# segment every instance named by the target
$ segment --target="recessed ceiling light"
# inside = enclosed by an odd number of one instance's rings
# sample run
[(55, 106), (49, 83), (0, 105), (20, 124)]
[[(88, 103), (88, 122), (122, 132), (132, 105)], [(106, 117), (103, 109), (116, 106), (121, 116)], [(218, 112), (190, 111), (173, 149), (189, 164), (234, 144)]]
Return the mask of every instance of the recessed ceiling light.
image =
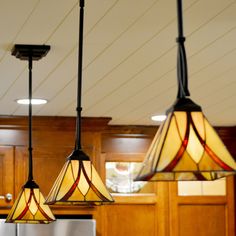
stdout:
[(154, 115), (156, 116), (152, 116), (151, 119), (154, 121), (159, 121), (160, 122), (165, 120), (166, 119), (166, 115)]
[[(45, 99), (35, 99), (37, 98), (31, 100), (31, 102), (32, 105), (37, 105), (46, 104), (47, 102), (47, 100)], [(19, 99), (15, 101), (19, 104), (28, 105), (29, 103), (29, 99)]]

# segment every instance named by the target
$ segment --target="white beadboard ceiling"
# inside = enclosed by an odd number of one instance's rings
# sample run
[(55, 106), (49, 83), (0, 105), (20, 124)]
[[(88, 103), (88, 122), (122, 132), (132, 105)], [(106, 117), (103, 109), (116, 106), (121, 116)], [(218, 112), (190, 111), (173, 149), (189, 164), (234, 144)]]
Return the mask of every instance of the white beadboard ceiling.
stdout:
[[(176, 85), (176, 62), (177, 52), (175, 40), (177, 34), (176, 11), (176, 0), (85, 0), (84, 48), (82, 102), (83, 110), (82, 115), (92, 117), (112, 117), (111, 124), (151, 125), (156, 123), (150, 120), (150, 115), (163, 114), (175, 100), (177, 90)], [(0, 115), (27, 115), (27, 108), (14, 102), (17, 98), (27, 97), (28, 91), (28, 75), (27, 62), (18, 60), (10, 54), (14, 44), (46, 44), (51, 45), (51, 49), (47, 56), (33, 64), (33, 96), (48, 99), (48, 104), (33, 107), (33, 114), (37, 116), (75, 116), (77, 77), (78, 8), (78, 0), (0, 0)], [(189, 84), (192, 100), (201, 105), (205, 114), (213, 125), (224, 126), (236, 125), (236, 0), (183, 0), (184, 14), (184, 31), (187, 39), (186, 45), (189, 73)]]

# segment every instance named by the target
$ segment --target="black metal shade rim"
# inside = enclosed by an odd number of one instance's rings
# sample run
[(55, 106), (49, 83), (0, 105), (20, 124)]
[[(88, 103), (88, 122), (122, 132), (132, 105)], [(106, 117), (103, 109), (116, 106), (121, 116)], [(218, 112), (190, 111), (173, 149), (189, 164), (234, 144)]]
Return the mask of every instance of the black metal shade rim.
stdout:
[(67, 160), (79, 160), (86, 161), (90, 161), (90, 159), (88, 155), (86, 154), (85, 153), (82, 149), (75, 149), (67, 158)]
[[(206, 170), (200, 171), (188, 170), (185, 170), (181, 171), (157, 171), (150, 173), (146, 175), (137, 176), (133, 181), (149, 181), (153, 182), (158, 180), (151, 180), (152, 177), (156, 174), (168, 175), (171, 174), (188, 173), (198, 174), (205, 173), (209, 173), (215, 174), (219, 173), (226, 174), (234, 175), (236, 174), (236, 170)], [(182, 182), (182, 180), (185, 181), (185, 180), (187, 181), (188, 179), (181, 179)], [(159, 181), (166, 181), (164, 180), (166, 179), (162, 179)], [(225, 177), (226, 176), (222, 176), (221, 178)], [(170, 181), (168, 180), (170, 179), (166, 180), (167, 181)], [(192, 181), (191, 180), (191, 179), (188, 180)]]
[(11, 223), (28, 224), (26, 223), (31, 224), (36, 224), (34, 225), (39, 224), (48, 224), (54, 221), (56, 221), (56, 219), (48, 220), (30, 220), (26, 219), (28, 220), (13, 220), (5, 221), (5, 223)]
[(24, 188), (38, 189), (39, 189), (39, 187), (34, 180), (28, 180), (24, 186)]
[(94, 201), (83, 200), (79, 201), (67, 201), (55, 200), (53, 201), (46, 201), (45, 204), (50, 205), (64, 205), (62, 204), (67, 205), (74, 205), (83, 206), (87, 206), (102, 205), (112, 203), (116, 201), (112, 200), (108, 200)]
[(202, 112), (202, 110), (200, 106), (194, 102), (189, 98), (185, 98), (187, 97), (183, 98), (177, 98), (175, 102), (166, 112), (166, 114), (169, 114), (170, 112), (179, 111), (191, 112), (196, 111)]

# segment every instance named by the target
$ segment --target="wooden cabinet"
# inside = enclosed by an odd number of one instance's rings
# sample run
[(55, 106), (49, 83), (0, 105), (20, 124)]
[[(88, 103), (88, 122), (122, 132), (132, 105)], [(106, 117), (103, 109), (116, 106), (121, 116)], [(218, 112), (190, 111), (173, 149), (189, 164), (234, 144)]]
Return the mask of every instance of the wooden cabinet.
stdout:
[(14, 147), (0, 146), (0, 208), (5, 208), (9, 207), (13, 204), (14, 192)]
[(151, 205), (119, 204), (120, 205), (114, 204), (116, 205), (105, 206), (105, 218), (106, 220), (104, 236), (108, 236), (110, 235), (114, 236), (127, 235), (143, 236), (145, 235), (154, 236), (156, 231), (156, 220), (155, 205)]
[[(33, 176), (35, 181), (39, 186), (42, 193), (46, 197), (50, 190), (54, 182), (66, 160), (66, 157), (70, 154), (71, 148), (67, 147), (68, 148), (62, 147), (56, 149), (51, 147), (45, 148), (44, 149), (35, 147), (33, 151)], [(16, 158), (15, 167), (15, 190), (17, 194), (21, 187), (26, 183), (28, 175), (28, 149), (25, 147), (16, 147), (15, 154)]]
[(235, 236), (234, 217), (234, 185), (233, 176), (231, 176), (226, 179), (226, 196), (178, 196), (178, 191), (176, 183), (169, 183), (170, 197), (169, 207), (170, 221), (170, 236), (189, 236), (187, 235), (196, 236)]

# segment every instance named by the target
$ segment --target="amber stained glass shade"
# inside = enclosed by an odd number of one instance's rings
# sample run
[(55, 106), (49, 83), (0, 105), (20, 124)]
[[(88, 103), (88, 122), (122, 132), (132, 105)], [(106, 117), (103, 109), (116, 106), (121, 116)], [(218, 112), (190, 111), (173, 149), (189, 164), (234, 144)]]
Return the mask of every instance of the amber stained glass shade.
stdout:
[(74, 160), (68, 159), (60, 173), (51, 190), (46, 200), (46, 204), (72, 205), (101, 205), (101, 204), (113, 202), (113, 199), (91, 162), (90, 160)]
[(227, 176), (232, 174), (236, 174), (236, 164), (233, 158), (213, 128), (209, 123), (201, 111), (173, 111), (168, 114), (167, 119), (160, 127), (148, 151), (144, 162), (136, 179), (140, 181), (186, 180), (212, 180)]
[(48, 205), (44, 205), (45, 199), (39, 189), (40, 188), (28, 188), (24, 186), (23, 186), (6, 220), (6, 223), (29, 223), (36, 224), (41, 223), (46, 224), (56, 220), (50, 209)]

